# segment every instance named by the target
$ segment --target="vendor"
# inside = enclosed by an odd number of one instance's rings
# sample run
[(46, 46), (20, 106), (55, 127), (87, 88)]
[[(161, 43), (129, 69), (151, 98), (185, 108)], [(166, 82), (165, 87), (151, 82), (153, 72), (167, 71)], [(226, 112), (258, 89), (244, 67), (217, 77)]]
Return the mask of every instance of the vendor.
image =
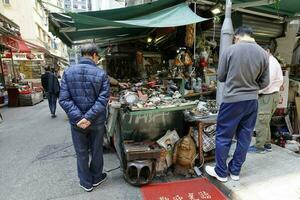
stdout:
[[(127, 83), (120, 82), (116, 79), (108, 75), (109, 80), (110, 84), (111, 85), (121, 87), (123, 89), (125, 89), (129, 87), (129, 84)], [(106, 69), (104, 68), (102, 63), (103, 59), (100, 59), (97, 64), (100, 68), (105, 70), (106, 72)]]
[(129, 84), (127, 83), (120, 82), (114, 78), (108, 75), (109, 80), (110, 84), (114, 86), (118, 86), (122, 88), (123, 89), (125, 89), (129, 87)]

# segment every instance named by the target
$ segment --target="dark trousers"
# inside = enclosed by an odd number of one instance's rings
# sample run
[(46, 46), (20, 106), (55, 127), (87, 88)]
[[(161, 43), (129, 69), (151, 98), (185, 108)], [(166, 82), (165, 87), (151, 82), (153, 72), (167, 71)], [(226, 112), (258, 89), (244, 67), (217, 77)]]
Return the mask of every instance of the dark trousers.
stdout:
[(47, 97), (49, 106), (51, 114), (55, 114), (56, 110), (57, 99), (57, 95), (49, 93), (48, 92)]
[[(215, 170), (219, 177), (228, 177), (229, 172), (234, 175), (240, 175), (241, 168), (246, 159), (246, 155), (251, 141), (252, 135), (256, 120), (257, 116), (257, 112), (258, 104), (257, 100), (250, 100), (248, 101), (244, 101), (232, 103), (221, 103), (220, 110), (218, 116), (217, 123), (216, 146), (216, 156), (215, 154), (216, 164)], [(226, 162), (233, 138), (235, 136), (237, 140), (237, 146), (232, 159), (227, 166)]]
[[(104, 124), (99, 125), (94, 125), (85, 130), (83, 130), (75, 126), (71, 125), (72, 138), (77, 158), (77, 164), (78, 176), (80, 180), (80, 184), (88, 188), (91, 188), (93, 183), (96, 183), (100, 181), (102, 177), (103, 165), (103, 137), (105, 130)], [(91, 160), (89, 163), (89, 149), (91, 154)]]

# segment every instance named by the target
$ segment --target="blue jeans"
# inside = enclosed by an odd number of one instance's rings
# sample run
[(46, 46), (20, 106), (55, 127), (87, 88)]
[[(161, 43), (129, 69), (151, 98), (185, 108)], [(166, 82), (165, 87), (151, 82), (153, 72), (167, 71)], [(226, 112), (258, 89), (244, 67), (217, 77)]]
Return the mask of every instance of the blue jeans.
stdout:
[[(229, 172), (234, 175), (240, 175), (241, 168), (246, 159), (246, 155), (251, 141), (252, 135), (256, 120), (257, 116), (258, 102), (257, 100), (250, 100), (248, 101), (244, 101), (232, 103), (221, 103), (220, 110), (218, 116), (217, 122), (216, 145), (216, 152), (215, 156), (216, 162), (215, 172), (221, 177), (227, 177)], [(237, 146), (232, 159), (227, 166), (226, 162), (233, 138), (235, 136), (237, 140)]]
[[(78, 176), (80, 180), (80, 184), (85, 187), (91, 188), (93, 183), (96, 183), (100, 181), (102, 177), (103, 165), (103, 138), (105, 130), (104, 124), (97, 125), (93, 125), (85, 130), (78, 128), (77, 126), (71, 125), (71, 129), (72, 137), (73, 142), (77, 158), (77, 166)], [(91, 160), (89, 164), (89, 149), (91, 154)]]
[(57, 95), (49, 93), (48, 92), (47, 97), (49, 106), (51, 114), (55, 114), (56, 110), (57, 99)]

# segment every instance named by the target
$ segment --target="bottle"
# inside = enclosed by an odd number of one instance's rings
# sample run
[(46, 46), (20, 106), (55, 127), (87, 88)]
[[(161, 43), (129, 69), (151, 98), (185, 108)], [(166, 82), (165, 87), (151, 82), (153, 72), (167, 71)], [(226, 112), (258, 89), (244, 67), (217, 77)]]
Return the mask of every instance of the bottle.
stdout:
[(199, 76), (197, 79), (197, 80), (199, 87), (199, 92), (203, 91), (202, 90), (202, 80)]

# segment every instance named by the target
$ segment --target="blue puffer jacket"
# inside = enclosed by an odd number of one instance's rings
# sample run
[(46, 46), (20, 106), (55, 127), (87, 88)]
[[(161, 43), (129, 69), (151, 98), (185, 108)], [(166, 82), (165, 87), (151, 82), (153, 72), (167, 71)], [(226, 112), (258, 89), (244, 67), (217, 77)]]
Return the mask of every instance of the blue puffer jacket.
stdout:
[(72, 66), (64, 72), (63, 79), (62, 77), (61, 84), (60, 97), (59, 102), (61, 106), (67, 114), (69, 118), (71, 124), (76, 125), (80, 120), (84, 118), (88, 120), (94, 124), (104, 123), (106, 119), (106, 106), (108, 101), (109, 95), (109, 82), (106, 73), (102, 69), (98, 68), (92, 60), (88, 58), (81, 58), (79, 64)]

